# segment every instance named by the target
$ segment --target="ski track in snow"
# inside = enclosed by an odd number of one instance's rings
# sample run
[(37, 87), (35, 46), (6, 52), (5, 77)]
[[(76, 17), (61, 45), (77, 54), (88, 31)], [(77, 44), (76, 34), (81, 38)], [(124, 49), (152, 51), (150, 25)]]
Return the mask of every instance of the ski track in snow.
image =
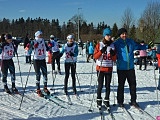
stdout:
[[(0, 83), (0, 120), (11, 120), (9, 119), (18, 120), (26, 119), (33, 120), (43, 120), (45, 119), (50, 120), (54, 119), (55, 120), (100, 120), (101, 118), (97, 108), (96, 107), (96, 94), (95, 87), (97, 79), (97, 75), (95, 69), (95, 64), (91, 59), (89, 63), (86, 63), (85, 55), (83, 56), (79, 55), (78, 58), (77, 67), (76, 65), (77, 77), (76, 75), (77, 83), (76, 82), (79, 99), (77, 99), (73, 94), (72, 88), (72, 84), (71, 75), (69, 78), (68, 85), (68, 89), (70, 96), (73, 105), (68, 105), (66, 97), (63, 93), (64, 73), (63, 75), (56, 74), (55, 87), (54, 85), (55, 91), (55, 95), (59, 98), (66, 102), (63, 102), (55, 100), (66, 107), (66, 109), (56, 105), (55, 103), (43, 98), (36, 96), (38, 95), (34, 92), (36, 89), (35, 82), (35, 75), (33, 66), (32, 65), (30, 73), (29, 73), (30, 64), (25, 64), (25, 59), (23, 46), (19, 46), (18, 51), (18, 56), (20, 64), (23, 87), (25, 86), (28, 74), (29, 78), (27, 84), (25, 94), (21, 108), (22, 109), (18, 111), (22, 97), (21, 95), (17, 95), (13, 96), (6, 94), (3, 90), (3, 85), (1, 80)], [(160, 114), (160, 112), (157, 100), (157, 94), (154, 76), (153, 66), (147, 66), (147, 71), (142, 71), (138, 70), (138, 64), (135, 68), (137, 83), (137, 101), (143, 110), (150, 114), (155, 118)], [(111, 106), (115, 103), (117, 103), (116, 99), (117, 93), (117, 79), (116, 66), (114, 66), (114, 70), (112, 75), (111, 90), (110, 97), (111, 111), (115, 117), (116, 120), (127, 120), (129, 119), (122, 109), (117, 106)], [(142, 114), (137, 110), (129, 106), (128, 102), (130, 102), (130, 96), (129, 89), (127, 81), (126, 82), (124, 91), (125, 95), (124, 101), (127, 111), (132, 115), (133, 119), (138, 120), (148, 120), (150, 119), (147, 115)], [(16, 85), (21, 94), (23, 93), (22, 85), (20, 75), (17, 57), (12, 58), (14, 59), (16, 70)], [(48, 75), (48, 89), (52, 88), (52, 84), (51, 65), (47, 63)], [(112, 120), (107, 111), (104, 111), (104, 119)], [(64, 72), (64, 66), (63, 62), (64, 58), (62, 56), (61, 61), (61, 70), (63, 74)], [(11, 88), (10, 74), (9, 73), (7, 79), (9, 88)], [(156, 69), (156, 81), (158, 85), (158, 72)], [(41, 88), (43, 88), (43, 79), (41, 74)], [(103, 99), (105, 94), (105, 90), (103, 87), (102, 93)], [(93, 112), (89, 112), (90, 106)], [(91, 102), (93, 99), (92, 108), (91, 106)], [(54, 91), (50, 90), (51, 94)], [(158, 96), (160, 96), (159, 91), (158, 92)], [(91, 70), (93, 65), (93, 71)], [(114, 80), (114, 86), (112, 85)], [(78, 81), (79, 79), (80, 87)], [(80, 88), (82, 91), (81, 93)]]

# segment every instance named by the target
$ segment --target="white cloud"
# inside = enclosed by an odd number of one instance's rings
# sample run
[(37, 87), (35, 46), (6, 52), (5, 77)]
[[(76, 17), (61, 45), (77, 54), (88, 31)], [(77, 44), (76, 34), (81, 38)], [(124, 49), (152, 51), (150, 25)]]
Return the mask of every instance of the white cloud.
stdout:
[(22, 13), (25, 12), (26, 12), (26, 10), (22, 10), (24, 9), (18, 11)]

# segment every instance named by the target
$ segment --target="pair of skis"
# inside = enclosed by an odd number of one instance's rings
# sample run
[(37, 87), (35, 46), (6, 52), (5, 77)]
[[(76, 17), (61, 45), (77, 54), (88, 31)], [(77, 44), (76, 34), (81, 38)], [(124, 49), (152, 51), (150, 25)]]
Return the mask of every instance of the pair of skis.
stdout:
[[(109, 115), (110, 116), (112, 120), (115, 120), (115, 116), (113, 114), (110, 109), (110, 107), (105, 107), (105, 108), (104, 110), (103, 106), (99, 107), (98, 106), (100, 116), (101, 118), (101, 120), (105, 120), (105, 114)], [(89, 112), (92, 112), (94, 110), (89, 110)], [(106, 112), (105, 113), (105, 111), (106, 111)]]
[[(132, 106), (140, 112), (138, 113), (140, 113), (145, 116), (149, 118), (151, 119), (149, 120), (154, 120), (156, 119), (152, 116), (150, 114), (139, 107), (135, 106)], [(128, 110), (124, 107), (121, 107), (126, 115), (127, 115), (128, 119), (133, 120), (135, 119), (133, 117)]]

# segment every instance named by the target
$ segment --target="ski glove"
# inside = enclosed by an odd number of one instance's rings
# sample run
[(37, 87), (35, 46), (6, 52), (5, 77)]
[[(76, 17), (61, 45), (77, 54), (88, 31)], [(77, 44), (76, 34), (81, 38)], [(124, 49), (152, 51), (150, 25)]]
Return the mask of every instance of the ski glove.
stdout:
[(110, 50), (110, 55), (113, 56), (115, 55), (115, 51), (111, 49)]
[(36, 43), (35, 45), (34, 43), (34, 48), (38, 48), (38, 43)]
[(74, 56), (74, 53), (70, 51), (70, 56)]
[(100, 51), (103, 53), (105, 53), (105, 52), (107, 48), (107, 46), (103, 47)]
[(61, 53), (60, 52), (59, 57), (62, 57), (63, 55), (63, 53)]

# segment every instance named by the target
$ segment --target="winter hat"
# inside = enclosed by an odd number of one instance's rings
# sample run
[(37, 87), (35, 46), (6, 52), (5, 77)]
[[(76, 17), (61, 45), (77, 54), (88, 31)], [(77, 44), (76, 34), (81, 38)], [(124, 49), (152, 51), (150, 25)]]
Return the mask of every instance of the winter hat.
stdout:
[(111, 32), (110, 28), (105, 28), (103, 31), (103, 37), (105, 37), (107, 35), (111, 35), (112, 31)]
[(122, 29), (119, 29), (117, 34), (118, 34), (119, 37), (122, 33), (127, 33), (127, 30), (125, 28), (120, 28)]
[(42, 31), (38, 31), (35, 33), (35, 37), (38, 37), (41, 33), (42, 35)]
[(68, 35), (67, 38), (67, 40), (72, 39), (74, 39), (74, 36), (72, 35)]
[(50, 38), (54, 38), (54, 35), (50, 35)]
[(5, 39), (12, 39), (12, 38), (11, 34), (7, 34), (3, 37), (5, 37)]

